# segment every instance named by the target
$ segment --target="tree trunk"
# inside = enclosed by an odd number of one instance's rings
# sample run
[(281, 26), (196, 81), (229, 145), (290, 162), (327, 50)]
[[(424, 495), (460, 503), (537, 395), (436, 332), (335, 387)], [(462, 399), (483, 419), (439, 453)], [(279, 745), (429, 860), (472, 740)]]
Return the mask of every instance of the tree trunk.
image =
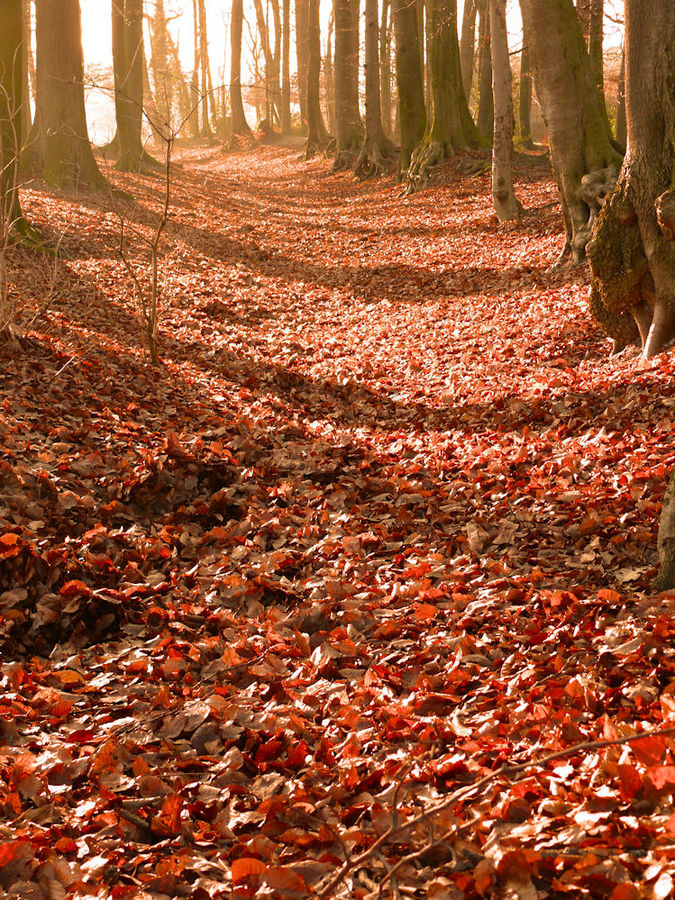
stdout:
[(22, 134), (26, 137), (30, 132), (32, 125), (32, 120), (30, 99), (31, 95), (31, 70), (32, 66), (31, 35), (31, 0), (22, 0), (23, 8), (22, 80), (22, 95), (23, 101), (21, 105), (22, 115)]
[(199, 79), (201, 67), (200, 59), (199, 24), (199, 16), (197, 0), (192, 0), (193, 20), (193, 57), (194, 61), (191, 78), (190, 89), (190, 95), (191, 109), (190, 116), (188, 121), (190, 133), (195, 139), (199, 136), (199, 108), (200, 104), (199, 95)]
[(171, 127), (173, 123), (173, 86), (170, 74), (171, 67), (169, 58), (168, 31), (164, 0), (155, 0), (155, 16), (149, 21), (150, 41), (150, 68), (154, 85), (154, 92), (157, 121), (156, 128), (161, 132)]
[(627, 136), (625, 96), (625, 52), (622, 48), (621, 66), (618, 85), (616, 110), (615, 139), (618, 145), (625, 149), (626, 145)]
[(470, 114), (464, 93), (461, 72), (460, 53), (457, 29), (457, 0), (427, 0), (427, 48), (433, 113), (433, 117), (421, 143), (416, 148), (407, 172), (408, 194), (427, 185), (431, 171), (443, 158), (469, 146), (477, 146), (481, 141)]
[(302, 123), (306, 125), (308, 121), (308, 113), (307, 94), (309, 59), (309, 0), (295, 0), (296, 49), (297, 65), (298, 96)]
[(626, 103), (628, 147), (615, 190), (598, 217), (588, 251), (595, 279), (593, 287), (593, 310), (606, 331), (620, 344), (630, 338), (625, 321), (634, 320), (642, 344), (644, 358), (650, 358), (675, 336), (675, 112), (672, 100), (672, 86), (675, 75), (675, 58), (671, 52), (675, 42), (675, 6), (668, 0), (651, 0), (648, 10), (640, 0), (626, 0)]
[(335, 95), (334, 82), (333, 55), (332, 44), (334, 28), (334, 18), (331, 10), (328, 22), (328, 29), (326, 47), (326, 54), (324, 60), (325, 96), (325, 102), (328, 132), (334, 135), (336, 126), (335, 115)]
[(534, 149), (531, 130), (532, 84), (531, 66), (527, 44), (523, 41), (521, 53), (519, 88), (519, 131), (520, 145), (525, 149)]
[[(22, 129), (22, 106), (27, 100), (23, 95), (24, 74), (23, 70), (24, 44), (23, 38), (24, 30), (22, 6), (21, 0), (0, 0), (0, 14), (2, 21), (0, 32), (0, 241), (3, 246), (6, 239), (22, 221), (18, 187), (19, 164), (23, 140)], [(4, 284), (4, 272), (0, 272), (0, 286)], [(0, 262), (4, 265), (4, 255)]]
[(365, 17), (365, 133), (363, 145), (355, 166), (355, 173), (359, 179), (380, 174), (387, 169), (389, 161), (395, 156), (395, 149), (386, 136), (383, 128), (381, 115), (380, 90), (379, 38), (378, 27), (378, 0), (366, 0)]
[(669, 485), (664, 498), (657, 543), (660, 566), (660, 571), (653, 585), (653, 589), (658, 591), (673, 590), (675, 586), (675, 469), (671, 474)]
[(473, 78), (475, 47), (475, 26), (477, 11), (477, 0), (465, 0), (464, 5), (460, 46), (460, 56), (462, 80), (466, 100), (469, 101)]
[(414, 0), (392, 0), (396, 45), (396, 76), (398, 95), (398, 111), (401, 142), (399, 165), (399, 177), (404, 178), (410, 164), (413, 151), (424, 135), (427, 119), (425, 106), (423, 76), (417, 29), (417, 14)]
[(282, 4), (283, 18), (282, 53), (282, 76), (281, 99), (281, 120), (280, 125), (282, 134), (290, 134), (291, 128), (290, 85), (290, 0), (283, 0)]
[(334, 0), (335, 44), (334, 82), (336, 127), (336, 156), (333, 168), (340, 169), (353, 165), (354, 157), (358, 154), (364, 135), (364, 128), (360, 117), (358, 85), (359, 71), (359, 0)]
[(490, 43), (491, 39), (490, 33), (489, 0), (482, 0), (479, 10), (480, 16), (479, 32), (478, 95), (478, 108), (476, 118), (476, 122), (479, 133), (488, 143), (492, 137), (494, 121), (494, 109), (492, 89), (492, 71)]
[(492, 193), (495, 212), (501, 223), (517, 216), (521, 208), (514, 194), (512, 174), (513, 152), (513, 121), (512, 76), (510, 64), (506, 20), (506, 0), (490, 0), (490, 25), (494, 104), (495, 115), (494, 123), (492, 163)]
[(272, 123), (280, 126), (281, 120), (281, 59), (282, 25), (280, 6), (279, 0), (269, 0), (271, 7), (274, 24), (274, 50), (272, 54), (272, 70), (270, 82), (271, 92), (271, 101)]
[[(258, 28), (262, 44), (265, 63), (266, 107), (266, 116), (269, 120), (270, 128), (276, 118), (278, 122), (279, 84), (279, 75), (275, 58), (270, 40), (269, 24), (265, 19), (262, 0), (254, 0)], [(273, 7), (276, 11), (278, 15), (278, 7)]]
[(381, 18), (379, 40), (380, 78), (381, 111), (383, 128), (386, 136), (391, 136), (392, 130), (391, 64), (391, 40), (390, 17), (391, 4), (389, 0), (382, 0)]
[(241, 62), (243, 15), (243, 0), (232, 0), (231, 25), (231, 65), (230, 88), (230, 102), (232, 114), (232, 136), (250, 136), (251, 131), (246, 121), (243, 105), (241, 87)]
[(117, 142), (119, 153), (116, 169), (128, 172), (140, 172), (145, 161), (145, 154), (142, 142), (143, 87), (143, 36), (142, 31), (143, 19), (142, 0), (112, 0), (112, 43), (114, 68), (115, 104), (117, 131)]
[(321, 57), (320, 34), (320, 0), (309, 0), (308, 35), (309, 64), (307, 74), (307, 95), (308, 133), (305, 150), (305, 155), (308, 159), (325, 148), (328, 142), (328, 135), (323, 120), (320, 101), (320, 77)]
[(612, 144), (611, 132), (600, 93), (593, 82), (588, 55), (579, 23), (571, 0), (521, 0), (525, 39), (532, 56), (536, 92), (548, 128), (552, 163), (561, 196), (566, 239), (559, 263), (569, 253), (577, 263), (584, 258), (594, 218), (603, 200), (614, 184), (622, 157)]
[(98, 168), (88, 137), (84, 101), (83, 64), (79, 0), (37, 0), (36, 7), (37, 55), (37, 99), (35, 121), (28, 144), (28, 164), (34, 171), (42, 174), (49, 185), (60, 189), (106, 189), (110, 186)]
[(604, 0), (591, 0), (590, 7), (590, 12), (588, 46), (590, 61), (591, 72), (594, 82), (601, 94), (604, 90), (603, 51), (603, 40)]
[(202, 113), (201, 132), (201, 136), (208, 138), (212, 137), (212, 132), (209, 119), (209, 67), (208, 44), (206, 12), (204, 0), (198, 0), (199, 31), (201, 79), (201, 107)]

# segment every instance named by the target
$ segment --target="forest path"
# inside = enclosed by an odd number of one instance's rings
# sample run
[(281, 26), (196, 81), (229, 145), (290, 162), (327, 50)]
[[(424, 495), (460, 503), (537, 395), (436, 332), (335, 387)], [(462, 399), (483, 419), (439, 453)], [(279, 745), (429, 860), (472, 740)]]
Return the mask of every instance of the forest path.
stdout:
[[(643, 367), (630, 352), (613, 359), (586, 311), (585, 273), (547, 274), (561, 240), (552, 184), (542, 169), (518, 173), (518, 195), (534, 214), (505, 228), (493, 222), (488, 177), (462, 177), (455, 162), (442, 168), (434, 188), (404, 200), (391, 180), (360, 184), (284, 147), (223, 156), (204, 147), (182, 152), (161, 265), (164, 303), (157, 370), (143, 359), (130, 281), (117, 255), (120, 210), (128, 220), (129, 258), (147, 278), (147, 249), (132, 228), (150, 236), (162, 198), (159, 179), (115, 176), (138, 202), (116, 210), (96, 198), (57, 196), (33, 186), (23, 197), (30, 218), (69, 252), (57, 265), (11, 254), (12, 296), (28, 309), (55, 294), (22, 352), (2, 347), (0, 558), (0, 887), (25, 900), (89, 893), (120, 898), (302, 898), (389, 825), (395, 800), (407, 816), (501, 765), (625, 729), (657, 727), (673, 710), (673, 600), (649, 594), (659, 505), (673, 457), (674, 360), (665, 352)], [(605, 898), (617, 883), (640, 882), (666, 838), (672, 776), (666, 743), (656, 738), (619, 758), (606, 750), (516, 781), (497, 776), (491, 787), (452, 809), (464, 839), (399, 871), (404, 896), (475, 898), (497, 882), (501, 890), (565, 892)], [(427, 828), (388, 845), (340, 895), (366, 897), (401, 856), (428, 840)]]

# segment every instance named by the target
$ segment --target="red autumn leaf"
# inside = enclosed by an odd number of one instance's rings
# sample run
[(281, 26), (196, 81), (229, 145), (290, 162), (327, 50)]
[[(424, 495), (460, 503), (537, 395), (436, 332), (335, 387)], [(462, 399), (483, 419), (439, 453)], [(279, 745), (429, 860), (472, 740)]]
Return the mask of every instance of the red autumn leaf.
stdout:
[(640, 894), (638, 889), (634, 884), (626, 882), (618, 885), (614, 888), (609, 896), (609, 900), (639, 900)]
[(306, 884), (305, 879), (290, 866), (267, 866), (264, 872), (264, 881), (273, 889), (283, 894), (300, 894), (306, 892)]
[(183, 806), (183, 800), (181, 796), (177, 794), (170, 794), (165, 798), (159, 815), (153, 818), (152, 823), (153, 830), (162, 835), (174, 836), (180, 833), (181, 829), (181, 813)]
[(416, 620), (423, 622), (431, 621), (438, 613), (438, 608), (430, 604), (416, 604), (414, 612), (414, 616)]
[(675, 790), (675, 766), (655, 766), (647, 769), (645, 776), (649, 781), (656, 791), (662, 791), (666, 790), (670, 791)]
[(655, 766), (662, 762), (665, 758), (667, 751), (667, 745), (663, 737), (657, 736), (641, 738), (630, 743), (630, 747), (634, 755), (638, 761), (647, 766)]
[(631, 801), (636, 795), (640, 793), (643, 787), (643, 778), (634, 766), (626, 764), (620, 764), (617, 766), (620, 782), (620, 792), (621, 798), (625, 801)]
[(11, 558), (17, 556), (20, 551), (20, 536), (14, 533), (7, 533), (0, 536), (0, 558)]
[(68, 599), (78, 596), (87, 597), (92, 593), (90, 588), (80, 580), (70, 580), (64, 584), (60, 590), (60, 595)]
[(231, 870), (233, 884), (238, 884), (252, 876), (259, 876), (266, 871), (267, 865), (259, 859), (243, 857), (233, 861)]

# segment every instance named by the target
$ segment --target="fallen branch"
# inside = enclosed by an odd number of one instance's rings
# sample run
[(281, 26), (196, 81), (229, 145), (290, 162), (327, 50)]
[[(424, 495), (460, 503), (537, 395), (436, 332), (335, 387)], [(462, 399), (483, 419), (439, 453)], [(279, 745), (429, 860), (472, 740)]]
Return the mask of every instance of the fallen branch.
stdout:
[[(643, 732), (635, 735), (579, 743), (562, 750), (551, 753), (537, 760), (532, 760), (521, 763), (504, 765), (478, 780), (455, 791), (448, 797), (432, 806), (409, 821), (401, 825), (393, 825), (385, 832), (367, 849), (344, 864), (326, 886), (317, 893), (318, 898), (327, 898), (353, 869), (361, 866), (376, 853), (390, 838), (427, 821), (433, 816), (445, 811), (469, 794), (483, 787), (502, 776), (517, 774), (536, 767), (583, 752), (631, 743), (646, 738), (658, 736), (675, 736), (675, 725), (667, 728)], [(421, 852), (412, 854), (405, 859), (412, 859), (426, 851), (429, 847), (425, 846)], [(472, 820), (457, 828), (458, 832), (476, 821)]]

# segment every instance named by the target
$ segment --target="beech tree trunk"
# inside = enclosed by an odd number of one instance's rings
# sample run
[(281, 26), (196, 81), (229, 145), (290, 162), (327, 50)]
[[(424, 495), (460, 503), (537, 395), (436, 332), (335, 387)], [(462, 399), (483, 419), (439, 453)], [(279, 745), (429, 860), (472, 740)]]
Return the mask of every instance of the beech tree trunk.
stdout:
[(308, 37), (309, 61), (306, 90), (308, 122), (308, 132), (305, 151), (305, 155), (307, 159), (311, 158), (316, 152), (320, 152), (326, 147), (329, 137), (325, 127), (321, 110), (320, 97), (320, 79), (321, 57), (320, 34), (320, 0), (309, 0)]
[(201, 137), (212, 137), (212, 132), (209, 117), (209, 99), (212, 95), (209, 82), (210, 64), (209, 66), (208, 43), (206, 11), (204, 0), (198, 0), (200, 51), (201, 81), (201, 104), (202, 110)]
[(326, 53), (324, 59), (325, 101), (328, 134), (335, 134), (335, 91), (334, 87), (333, 48), (334, 18), (332, 9), (328, 21), (328, 30), (326, 42)]
[(302, 123), (306, 125), (308, 121), (308, 113), (307, 94), (309, 59), (309, 0), (295, 0), (296, 51), (297, 65), (298, 96)]
[(31, 38), (31, 0), (22, 0), (23, 6), (22, 83), (22, 95), (23, 101), (21, 105), (22, 115), (22, 133), (25, 137), (30, 133), (32, 122), (30, 99), (31, 95), (31, 76), (35, 74), (30, 72), (33, 67), (32, 61)]
[(79, 0), (36, 0), (37, 61), (36, 71), (37, 95), (35, 121), (27, 147), (27, 164), (34, 172), (42, 174), (49, 185), (61, 189), (85, 189), (102, 190), (110, 187), (98, 168), (88, 137), (84, 102), (83, 63)]
[(378, 12), (378, 0), (366, 0), (365, 13), (365, 134), (363, 144), (354, 170), (357, 177), (364, 178), (382, 173), (394, 155), (394, 147), (385, 135), (381, 116)]
[(473, 78), (475, 47), (475, 27), (477, 12), (477, 0), (465, 0), (463, 13), (460, 46), (460, 56), (462, 80), (466, 100), (468, 101), (470, 97)]
[(391, 84), (391, 36), (390, 17), (391, 5), (390, 0), (382, 0), (379, 53), (380, 63), (380, 89), (382, 122), (385, 134), (389, 137), (392, 132), (392, 107)]
[(282, 76), (281, 99), (281, 118), (280, 125), (282, 134), (290, 134), (291, 130), (290, 82), (290, 0), (283, 0), (282, 13), (283, 11), (282, 56)]
[(622, 48), (621, 66), (618, 85), (616, 110), (615, 137), (616, 141), (622, 148), (626, 148), (627, 132), (626, 117), (625, 94), (625, 52)]
[(143, 88), (143, 17), (142, 0), (112, 0), (112, 45), (113, 53), (117, 142), (119, 153), (116, 168), (128, 172), (140, 172), (143, 166), (145, 154), (142, 142)]
[(479, 22), (478, 87), (478, 107), (476, 117), (476, 122), (479, 134), (488, 142), (492, 139), (494, 120), (494, 108), (492, 88), (492, 61), (491, 63), (489, 0), (481, 0)]
[(525, 39), (531, 54), (537, 96), (548, 128), (552, 165), (561, 196), (566, 238), (559, 262), (570, 253), (575, 263), (584, 259), (594, 217), (605, 197), (613, 187), (621, 161), (621, 155), (613, 145), (611, 133), (602, 98), (592, 78), (589, 59), (578, 18), (571, 0), (521, 0)]
[(408, 170), (415, 147), (423, 138), (427, 120), (425, 105), (423, 75), (417, 27), (418, 23), (416, 7), (414, 0), (392, 0), (396, 49), (396, 78), (398, 94), (398, 113), (400, 136), (399, 178), (403, 178)]
[(364, 130), (360, 115), (358, 86), (359, 70), (359, 0), (334, 0), (335, 46), (334, 81), (336, 128), (336, 150), (335, 169), (344, 168), (351, 165), (361, 146), (364, 136)]
[(247, 136), (252, 133), (247, 123), (243, 105), (241, 87), (241, 63), (243, 16), (243, 0), (232, 0), (231, 25), (230, 37), (231, 41), (230, 97), (230, 102), (232, 114), (232, 136)]
[(456, 0), (427, 0), (427, 48), (432, 104), (432, 119), (421, 142), (416, 148), (407, 172), (408, 192), (422, 188), (427, 184), (432, 169), (445, 157), (470, 146), (479, 146), (480, 138), (469, 111), (462, 83), (460, 53), (457, 29), (458, 20)]
[(531, 66), (527, 44), (523, 41), (521, 53), (521, 60), (519, 86), (519, 137), (521, 146), (525, 149), (534, 149), (534, 144), (532, 138), (531, 128), (532, 84)]
[[(23, 96), (24, 72), (23, 12), (21, 0), (0, 0), (0, 19), (2, 23), (0, 30), (0, 240), (4, 241), (7, 235), (15, 231), (22, 221), (18, 187), (19, 164), (23, 140), (22, 129), (22, 105), (29, 100)], [(4, 282), (4, 273), (0, 273), (0, 287)]]
[(648, 8), (639, 0), (626, 0), (626, 79), (627, 151), (614, 192), (598, 216), (588, 252), (595, 278), (592, 293), (592, 310), (618, 347), (638, 335), (646, 358), (651, 357), (675, 336), (675, 114), (672, 91), (675, 75), (675, 6), (668, 0), (651, 0)]
[(490, 21), (494, 106), (495, 113), (494, 124), (492, 163), (492, 192), (495, 211), (500, 222), (515, 218), (519, 213), (521, 208), (514, 194), (512, 173), (513, 155), (513, 122), (512, 77), (509, 55), (506, 19), (506, 0), (490, 0)]

